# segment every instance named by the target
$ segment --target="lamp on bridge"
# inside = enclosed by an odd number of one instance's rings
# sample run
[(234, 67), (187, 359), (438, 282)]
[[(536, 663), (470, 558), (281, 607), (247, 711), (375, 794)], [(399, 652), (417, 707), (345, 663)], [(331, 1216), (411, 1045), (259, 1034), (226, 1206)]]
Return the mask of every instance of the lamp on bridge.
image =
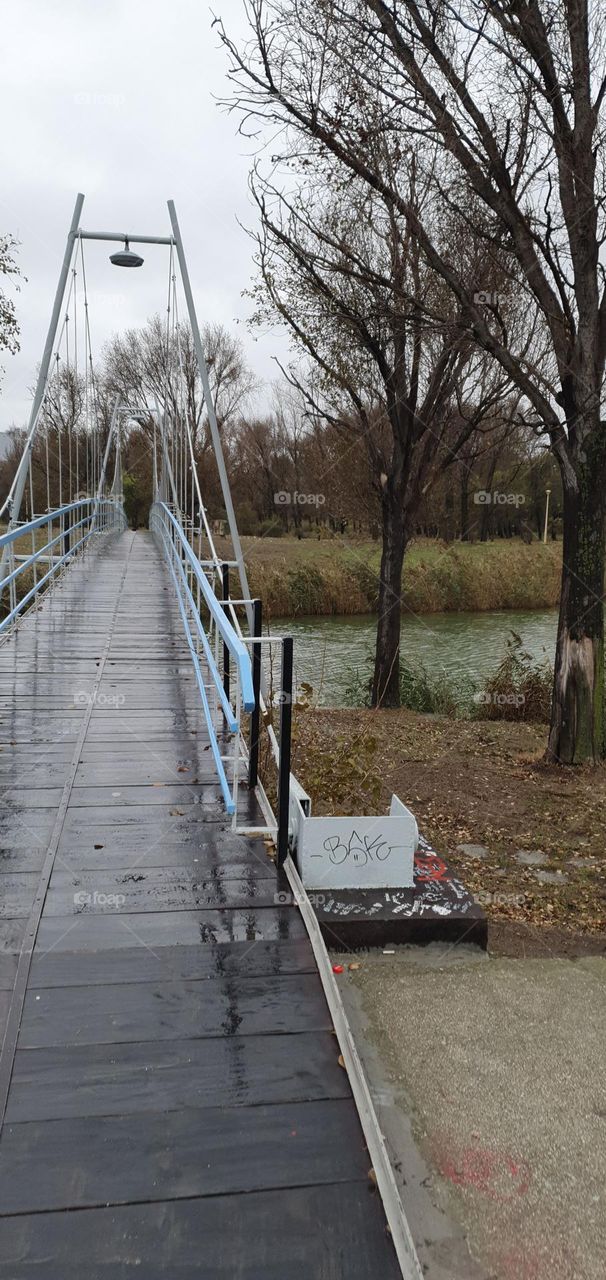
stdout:
[(129, 248), (129, 241), (125, 236), (125, 246), (124, 250), (119, 251), (114, 254), (110, 255), (110, 262), (114, 265), (131, 268), (143, 266), (144, 259)]

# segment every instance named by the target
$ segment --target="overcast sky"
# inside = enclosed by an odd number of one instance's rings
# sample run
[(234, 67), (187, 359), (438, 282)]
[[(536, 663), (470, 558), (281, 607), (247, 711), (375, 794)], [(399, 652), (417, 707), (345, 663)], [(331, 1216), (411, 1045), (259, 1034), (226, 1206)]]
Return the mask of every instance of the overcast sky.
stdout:
[[(214, 100), (226, 90), (226, 65), (207, 0), (20, 0), (2, 6), (2, 51), (0, 55), (0, 98), (3, 124), (0, 205), (0, 232), (10, 232), (20, 240), (18, 262), (26, 279), (17, 298), (21, 337), (21, 353), (3, 356), (4, 375), (0, 389), (0, 430), (26, 422), (35, 367), (40, 360), (76, 192), (86, 193), (81, 225), (85, 229), (170, 235), (166, 201), (175, 198), (200, 321), (218, 320), (241, 334), (253, 369), (266, 381), (277, 376), (272, 354), (286, 355), (286, 338), (279, 334), (251, 337), (245, 323), (251, 305), (240, 295), (252, 277), (251, 243), (236, 220), (252, 225), (255, 219), (246, 187), (251, 147), (236, 135), (237, 123)], [(93, 351), (95, 356), (112, 332), (139, 323), (166, 305), (167, 249), (141, 250), (147, 260), (141, 271), (118, 270), (107, 261), (112, 245), (85, 246)], [(214, 11), (221, 14), (230, 33), (244, 32), (243, 0), (214, 0)]]

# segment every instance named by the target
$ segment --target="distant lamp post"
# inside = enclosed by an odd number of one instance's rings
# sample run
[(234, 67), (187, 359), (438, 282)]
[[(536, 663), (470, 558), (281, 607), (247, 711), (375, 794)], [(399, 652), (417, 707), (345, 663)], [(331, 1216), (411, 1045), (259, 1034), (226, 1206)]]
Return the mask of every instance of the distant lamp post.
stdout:
[(547, 487), (546, 492), (545, 518), (544, 520), (543, 543), (546, 544), (547, 542), (548, 525), (549, 507), (551, 489)]

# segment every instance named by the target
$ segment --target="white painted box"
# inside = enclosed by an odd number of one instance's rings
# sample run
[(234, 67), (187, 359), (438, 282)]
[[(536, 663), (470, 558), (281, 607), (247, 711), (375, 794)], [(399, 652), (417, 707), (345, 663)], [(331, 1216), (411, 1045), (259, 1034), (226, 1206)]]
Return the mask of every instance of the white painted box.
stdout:
[(388, 816), (314, 817), (307, 816), (299, 798), (295, 799), (293, 818), (295, 827), (294, 837), (301, 878), (306, 887), (314, 890), (337, 889), (414, 887), (414, 857), (418, 843), (418, 828), (413, 813), (394, 795)]

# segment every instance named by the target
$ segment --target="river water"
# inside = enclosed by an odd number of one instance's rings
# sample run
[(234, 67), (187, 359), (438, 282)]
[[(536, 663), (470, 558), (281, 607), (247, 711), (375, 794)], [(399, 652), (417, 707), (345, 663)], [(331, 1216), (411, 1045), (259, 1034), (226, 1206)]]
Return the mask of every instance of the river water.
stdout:
[[(553, 661), (557, 626), (557, 611), (502, 611), (471, 613), (448, 613), (402, 617), (401, 650), (403, 660), (412, 665), (422, 664), (429, 673), (476, 679), (493, 672), (504, 654), (508, 637), (513, 630), (521, 637), (524, 646), (534, 658)], [(345, 691), (356, 668), (362, 676), (369, 672), (376, 631), (376, 617), (372, 615), (306, 617), (272, 620), (272, 634), (290, 634), (294, 637), (295, 677), (298, 686), (304, 681), (311, 685), (319, 704), (327, 706), (344, 706)]]

